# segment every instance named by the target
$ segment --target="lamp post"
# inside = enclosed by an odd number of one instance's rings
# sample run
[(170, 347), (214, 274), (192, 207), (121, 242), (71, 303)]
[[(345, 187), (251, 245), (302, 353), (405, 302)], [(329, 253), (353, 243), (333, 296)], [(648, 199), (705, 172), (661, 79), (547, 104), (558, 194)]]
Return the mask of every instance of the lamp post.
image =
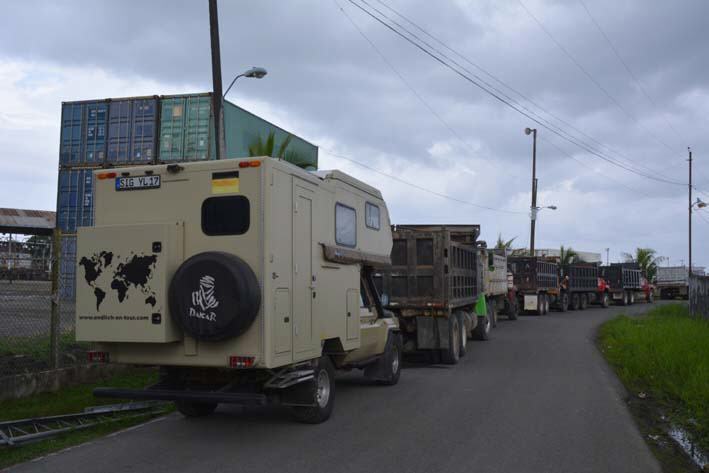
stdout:
[(532, 167), (532, 183), (531, 212), (530, 245), (530, 256), (534, 256), (535, 238), (535, 231), (536, 211), (538, 210), (536, 201), (537, 193), (536, 163), (536, 153), (537, 129), (525, 128), (525, 135), (533, 134), (533, 144)]
[(696, 202), (692, 203), (690, 199), (689, 214), (689, 274), (692, 275), (692, 234), (691, 221), (692, 209), (695, 207), (699, 209), (707, 207), (708, 204), (703, 201), (697, 197)]
[(237, 75), (232, 81), (226, 91), (223, 95), (224, 99), (228, 93), (237, 80), (237, 79), (241, 77), (252, 78), (260, 79), (267, 75), (267, 70), (262, 67), (252, 67), (252, 68), (242, 73)]
[(530, 256), (534, 256), (534, 239), (535, 223), (537, 219), (537, 214), (544, 209), (557, 210), (557, 206), (553, 205), (541, 207), (537, 206), (533, 206), (531, 209), (531, 213), (530, 215), (531, 219), (532, 231), (530, 243)]

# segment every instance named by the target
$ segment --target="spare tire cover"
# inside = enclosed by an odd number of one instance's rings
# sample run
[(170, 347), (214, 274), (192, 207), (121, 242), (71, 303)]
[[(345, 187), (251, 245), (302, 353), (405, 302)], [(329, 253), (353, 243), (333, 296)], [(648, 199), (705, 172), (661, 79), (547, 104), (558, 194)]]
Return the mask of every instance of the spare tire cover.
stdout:
[(238, 336), (247, 330), (254, 320), (259, 310), (261, 299), (261, 291), (255, 274), (246, 262), (234, 255), (222, 252), (204, 252), (191, 257), (182, 264), (175, 273), (169, 287), (169, 306), (172, 318), (189, 335), (199, 340), (214, 341), (222, 340)]

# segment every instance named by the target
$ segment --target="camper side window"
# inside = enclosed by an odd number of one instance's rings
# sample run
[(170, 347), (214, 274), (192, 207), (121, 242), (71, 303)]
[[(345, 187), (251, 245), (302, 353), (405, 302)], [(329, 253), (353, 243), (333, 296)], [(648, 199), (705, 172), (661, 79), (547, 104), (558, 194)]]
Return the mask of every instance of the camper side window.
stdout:
[(380, 230), (380, 210), (378, 206), (371, 203), (367, 202), (365, 206), (365, 221), (367, 227), (376, 230)]
[(337, 203), (335, 210), (335, 239), (337, 244), (343, 246), (352, 247), (356, 247), (356, 230), (357, 226), (356, 221), (356, 213), (355, 209), (339, 203)]
[(246, 233), (250, 225), (250, 204), (248, 199), (244, 196), (226, 196), (222, 197), (214, 197), (208, 198), (203, 202), (201, 212), (201, 224), (203, 232), (208, 236), (239, 235)]

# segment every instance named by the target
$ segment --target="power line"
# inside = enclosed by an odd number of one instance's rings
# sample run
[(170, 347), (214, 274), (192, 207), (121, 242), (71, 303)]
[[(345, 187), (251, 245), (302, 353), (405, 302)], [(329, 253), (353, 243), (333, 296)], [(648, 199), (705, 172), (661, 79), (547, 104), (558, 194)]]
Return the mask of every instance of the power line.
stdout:
[[(367, 42), (382, 60), (411, 92), (438, 121), (466, 148), (475, 156), (485, 161), (494, 166), (490, 160), (481, 156), (473, 150), (471, 145), (458, 134), (452, 126), (443, 119), (441, 115), (437, 113), (433, 107), (425, 100), (405, 78), (393, 64), (376, 45), (364, 32), (356, 23), (340, 4), (337, 0), (333, 0), (336, 6), (358, 32)], [(520, 178), (516, 174), (511, 177)]]
[(401, 183), (436, 196), (463, 204), (469, 205), (478, 208), (491, 211), (509, 214), (525, 215), (527, 212), (507, 210), (475, 203), (450, 196), (402, 179), (396, 176), (386, 173), (366, 164), (321, 147), (320, 149), (329, 155), (352, 163), (376, 173)]
[(418, 49), (458, 75), (482, 90), (494, 98), (536, 123), (565, 140), (583, 149), (589, 153), (625, 170), (659, 182), (676, 185), (686, 185), (683, 183), (673, 181), (640, 171), (606, 156), (602, 153), (596, 150), (584, 143), (578, 141), (572, 137), (568, 136), (545, 123), (543, 119), (541, 120), (522, 110), (500, 94), (488, 89), (479, 82), (457, 69), (443, 59), (411, 39), (398, 30), (357, 3), (353, 0), (347, 0), (372, 18)]
[(521, 0), (517, 1), (527, 13), (537, 24), (542, 30), (552, 41), (587, 78), (612, 102), (629, 118), (645, 131), (650, 137), (660, 144), (664, 146), (672, 152), (676, 151), (666, 143), (651, 133), (616, 99), (610, 94), (570, 52), (561, 44), (543, 24), (527, 7)]
[[(448, 50), (502, 86), (551, 117), (574, 131), (590, 140), (608, 152), (618, 155), (624, 158), (629, 165), (644, 169), (651, 173), (658, 174), (660, 172), (642, 164), (635, 163), (626, 155), (601, 142), (578, 128), (566, 120), (553, 113), (532, 99), (520, 92), (491, 73), (481, 66), (477, 64), (458, 51), (452, 48), (412, 20), (381, 0), (375, 0), (380, 4), (390, 11), (439, 44), (444, 48)], [(618, 157), (617, 160), (622, 162)]]
[[(638, 78), (633, 72), (627, 63), (622, 57), (617, 49), (606, 33), (592, 14), (583, 0), (578, 0), (590, 19), (603, 37), (616, 57), (619, 61), (645, 97), (654, 107), (659, 109), (657, 104), (648, 93)], [(662, 116), (663, 119), (668, 126), (677, 136), (681, 140), (686, 141), (672, 124), (663, 114)]]

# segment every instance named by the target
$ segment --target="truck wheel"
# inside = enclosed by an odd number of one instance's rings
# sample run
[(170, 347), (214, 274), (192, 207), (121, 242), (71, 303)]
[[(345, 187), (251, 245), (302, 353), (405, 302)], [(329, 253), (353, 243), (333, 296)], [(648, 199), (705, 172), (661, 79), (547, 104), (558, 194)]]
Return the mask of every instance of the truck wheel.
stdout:
[(448, 348), (441, 350), (441, 356), (443, 364), (457, 364), (460, 357), (460, 340), (459, 340), (461, 331), (459, 326), (458, 319), (455, 315), (451, 315), (448, 320)]
[(569, 308), (574, 311), (579, 310), (580, 305), (580, 301), (579, 294), (574, 292), (571, 296), (570, 302), (570, 306)]
[(318, 424), (327, 420), (333, 411), (335, 392), (335, 374), (333, 366), (328, 357), (322, 356), (318, 361), (314, 371), (314, 379), (304, 383), (302, 387), (309, 390), (309, 398), (312, 399), (313, 405), (306, 407), (292, 407), (292, 413), (297, 420), (304, 423), (313, 424)]
[(560, 299), (560, 311), (563, 312), (567, 312), (569, 304), (569, 298), (568, 293), (565, 292), (561, 294)]
[(202, 417), (207, 416), (213, 413), (217, 407), (217, 403), (202, 403), (186, 401), (180, 401), (175, 402), (176, 409), (185, 417)]
[(654, 302), (654, 294), (651, 292), (650, 292), (647, 297), (647, 301), (648, 303), (653, 304)]
[(623, 291), (623, 295), (621, 303), (622, 306), (627, 306), (629, 303), (629, 298), (628, 293), (627, 291)]
[(635, 303), (635, 295), (634, 291), (630, 291), (629, 294), (629, 304), (631, 305)]
[(588, 307), (588, 298), (587, 294), (581, 294), (580, 297), (580, 309), (582, 310), (586, 310)]
[(465, 315), (461, 312), (457, 312), (456, 314), (458, 321), (460, 332), (460, 339), (459, 356), (462, 357), (467, 353), (467, 332), (465, 322)]
[(545, 307), (544, 299), (544, 295), (542, 294), (538, 294), (537, 297), (537, 306), (536, 315), (544, 315), (544, 305)]
[(489, 315), (478, 317), (478, 323), (474, 332), (475, 339), (480, 340), (489, 340), (490, 336), (491, 326), (492, 325), (490, 320)]
[(509, 320), (517, 320), (518, 316), (518, 306), (516, 300), (510, 301), (509, 298), (506, 302), (507, 310), (506, 308), (507, 315)]
[(400, 377), (401, 368), (403, 359), (403, 343), (400, 334), (391, 331), (389, 334), (382, 360), (387, 369), (385, 376), (377, 381), (378, 384), (390, 386), (397, 384)]
[(609, 296), (610, 295), (606, 292), (604, 292), (601, 297), (601, 307), (604, 308), (608, 308), (610, 303)]

